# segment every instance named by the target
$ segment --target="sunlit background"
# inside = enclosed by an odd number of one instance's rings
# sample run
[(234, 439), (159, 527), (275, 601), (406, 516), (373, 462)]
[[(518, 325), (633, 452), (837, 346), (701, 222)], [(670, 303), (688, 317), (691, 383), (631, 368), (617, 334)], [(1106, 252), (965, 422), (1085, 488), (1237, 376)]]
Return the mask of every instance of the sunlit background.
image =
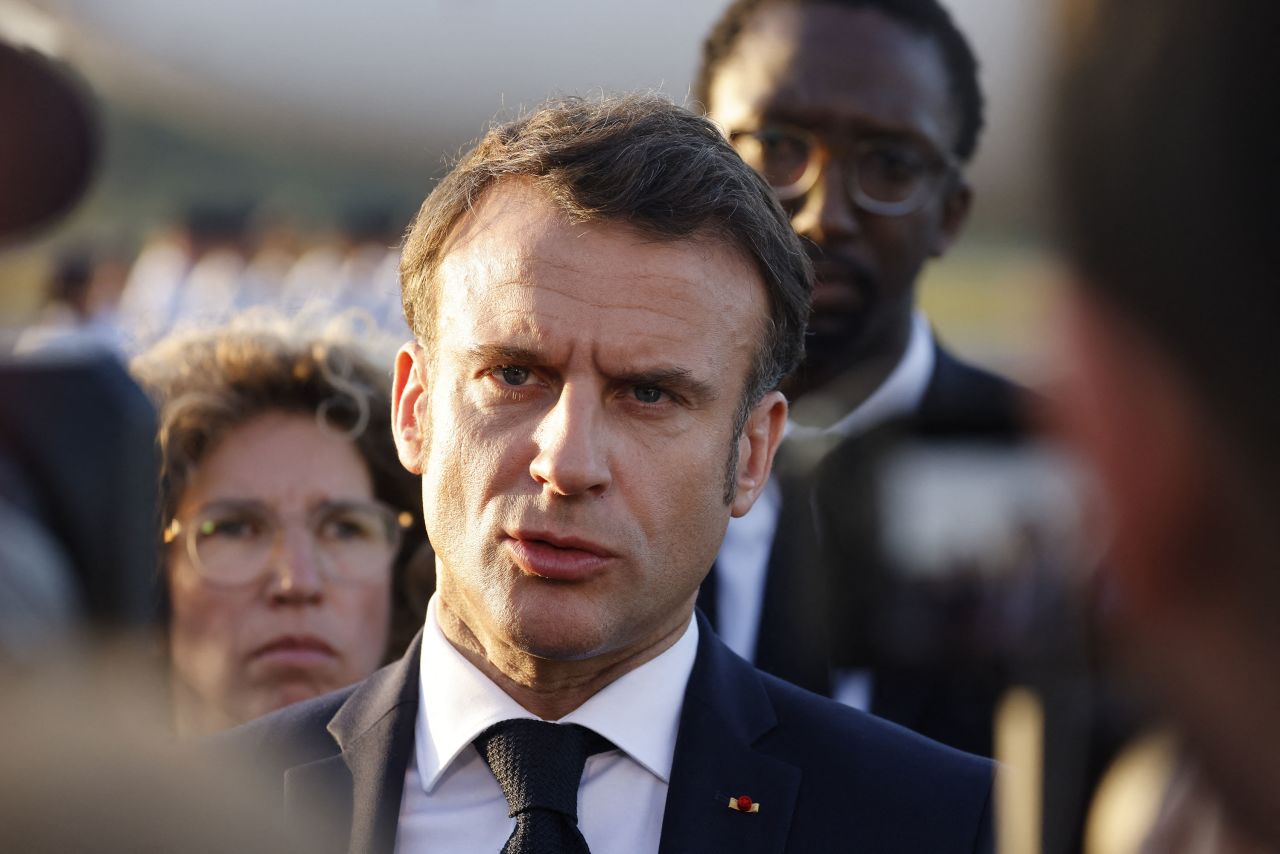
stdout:
[[(240, 211), (254, 229), (298, 254), (355, 227), (390, 245), (445, 166), (495, 119), (508, 117), (550, 95), (648, 89), (685, 101), (703, 36), (726, 0), (543, 2), (407, 0), (318, 3), (291, 0), (178, 3), (162, 0), (0, 0), (0, 33), (61, 57), (84, 76), (100, 98), (107, 151), (95, 186), (74, 217), (38, 244), (0, 253), (0, 310), (9, 318), (34, 316), (59, 248), (82, 245), (127, 265), (150, 238), (196, 208)], [(976, 47), (988, 101), (988, 126), (970, 173), (978, 201), (969, 229), (950, 255), (928, 269), (922, 300), (944, 339), (964, 355), (1030, 381), (1045, 370), (1043, 309), (1053, 274), (1045, 250), (1042, 108), (1072, 4), (1064, 0), (953, 0), (949, 5)]]

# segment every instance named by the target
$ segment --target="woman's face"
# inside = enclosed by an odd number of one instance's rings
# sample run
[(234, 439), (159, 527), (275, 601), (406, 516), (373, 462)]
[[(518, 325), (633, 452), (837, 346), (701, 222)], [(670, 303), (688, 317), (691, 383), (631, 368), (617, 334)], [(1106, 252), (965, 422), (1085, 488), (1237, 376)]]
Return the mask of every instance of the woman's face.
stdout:
[(178, 536), (168, 547), (166, 566), (172, 605), (170, 637), (179, 730), (185, 733), (212, 732), (363, 679), (380, 665), (388, 638), (392, 553), (367, 524), (374, 499), (370, 474), (353, 442), (301, 415), (268, 412), (228, 432), (200, 463), (177, 505)]

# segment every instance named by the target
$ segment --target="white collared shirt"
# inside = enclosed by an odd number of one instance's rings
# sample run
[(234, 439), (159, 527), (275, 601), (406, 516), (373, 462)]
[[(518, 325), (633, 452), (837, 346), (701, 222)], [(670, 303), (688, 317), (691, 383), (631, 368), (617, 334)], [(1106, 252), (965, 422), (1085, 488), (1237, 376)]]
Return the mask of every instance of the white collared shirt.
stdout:
[[(515, 826), (498, 783), (471, 741), (492, 724), (508, 719), (537, 719), (464, 658), (443, 636), (435, 616), (436, 599), (429, 604), (421, 649), (419, 705), (415, 728), (415, 749), (406, 773), (396, 843), (397, 854), (424, 851), (443, 854), (492, 854), (501, 850)], [(693, 619), (679, 640), (662, 654), (618, 678), (558, 722), (580, 724), (604, 736), (620, 748), (587, 758), (580, 789), (579, 826), (593, 854), (657, 854), (683, 698), (696, 653), (698, 630)]]
[[(716, 595), (717, 633), (728, 646), (747, 660), (754, 661), (769, 561), (781, 503), (777, 485), (772, 479), (747, 515), (731, 519), (716, 562)], [(853, 437), (891, 419), (915, 412), (919, 407), (933, 372), (936, 358), (933, 337), (926, 318), (918, 310), (914, 314), (907, 346), (900, 361), (882, 384), (863, 402), (822, 432)], [(871, 685), (867, 672), (859, 670), (837, 673), (835, 681), (835, 699), (864, 710), (869, 706)], [(804, 429), (788, 423), (788, 436)]]

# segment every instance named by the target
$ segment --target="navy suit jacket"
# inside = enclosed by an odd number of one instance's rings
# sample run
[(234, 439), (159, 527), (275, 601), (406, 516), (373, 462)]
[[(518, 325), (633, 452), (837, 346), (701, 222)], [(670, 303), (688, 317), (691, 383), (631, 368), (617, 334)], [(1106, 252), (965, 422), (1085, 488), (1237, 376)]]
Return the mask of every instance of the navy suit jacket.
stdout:
[[(992, 851), (991, 807), (992, 765), (803, 690), (756, 670), (724, 646), (699, 614), (700, 643), (683, 704), (660, 843), (660, 854), (761, 854), (851, 852), (866, 854), (941, 854)], [(326, 823), (336, 851), (389, 852), (393, 850), (405, 773), (412, 754), (418, 701), (420, 635), (403, 659), (384, 668), (359, 685), (279, 711), (217, 738), (222, 747), (245, 752), (280, 785), (286, 819)], [(758, 814), (730, 810), (728, 800), (745, 794), (761, 805)]]

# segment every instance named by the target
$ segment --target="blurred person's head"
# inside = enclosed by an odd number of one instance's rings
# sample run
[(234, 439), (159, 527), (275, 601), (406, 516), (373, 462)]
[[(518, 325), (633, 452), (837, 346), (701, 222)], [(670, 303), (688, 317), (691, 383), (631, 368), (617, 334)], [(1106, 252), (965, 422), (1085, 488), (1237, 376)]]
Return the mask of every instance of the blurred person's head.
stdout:
[(224, 249), (248, 253), (253, 235), (253, 217), (255, 206), (247, 200), (235, 200), (205, 199), (189, 203), (181, 215), (182, 227), (192, 244), (193, 252), (197, 256), (205, 252)]
[(100, 146), (96, 124), (87, 92), (69, 72), (33, 50), (17, 47), (0, 40), (0, 121), (5, 129), (0, 138), (0, 241), (31, 230), (57, 219), (81, 197), (93, 174)]
[(557, 704), (604, 672), (618, 676), (671, 642), (689, 621), (699, 583), (714, 559), (730, 515), (743, 515), (762, 489), (785, 418), (786, 404), (775, 388), (800, 359), (811, 282), (808, 261), (774, 196), (709, 122), (655, 96), (595, 100), (565, 99), (489, 132), (426, 199), (409, 231), (401, 266), (405, 312), (418, 341), (403, 348), (396, 362), (393, 426), (404, 466), (422, 475), (425, 517), (437, 556), (440, 625), (452, 642), (518, 681), (574, 672), (574, 688), (542, 699)]
[(79, 319), (87, 319), (92, 313), (90, 297), (90, 286), (94, 273), (94, 261), (92, 256), (87, 250), (73, 249), (60, 254), (55, 260), (47, 287), (46, 298), (48, 302), (67, 308)]
[(134, 373), (155, 397), (160, 409), (161, 499), (164, 548), (161, 560), (170, 602), (169, 642), (179, 729), (188, 732), (210, 731), (243, 722), (275, 709), (361, 680), (386, 660), (395, 604), (406, 607), (402, 564), (422, 541), (416, 481), (400, 468), (390, 434), (388, 378), (348, 335), (323, 335), (303, 339), (261, 325), (176, 335), (161, 342), (134, 362)]
[(1280, 190), (1280, 173), (1270, 167), (1280, 100), (1274, 81), (1280, 7), (1260, 0), (1125, 0), (1101, 5), (1096, 27), (1071, 64), (1055, 130), (1060, 218), (1071, 273), (1063, 321), (1068, 360), (1059, 407), (1062, 428), (1097, 472), (1109, 517), (1112, 552), (1101, 577), (1117, 648), (1182, 731), (1239, 816), (1280, 843), (1280, 619), (1280, 352), (1275, 343), (1280, 306), (1273, 227)]
[(111, 310), (119, 298), (128, 270), (127, 265), (119, 252), (85, 246), (73, 246), (60, 251), (54, 259), (45, 294), (46, 304), (68, 311), (76, 321), (87, 322)]
[(856, 367), (872, 377), (886, 375), (906, 348), (919, 275), (927, 259), (943, 255), (961, 230), (972, 199), (961, 170), (975, 151), (984, 116), (976, 62), (968, 43), (936, 0), (734, 0), (707, 36), (693, 93), (742, 154), (773, 185), (815, 260), (817, 278), (805, 361), (790, 390), (801, 395)]

